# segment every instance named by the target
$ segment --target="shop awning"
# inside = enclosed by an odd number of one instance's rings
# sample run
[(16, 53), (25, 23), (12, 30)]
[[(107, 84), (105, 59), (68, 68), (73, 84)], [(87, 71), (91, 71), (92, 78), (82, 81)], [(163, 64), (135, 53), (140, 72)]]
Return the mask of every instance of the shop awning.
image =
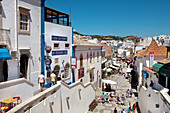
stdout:
[(105, 71), (110, 72), (113, 70), (111, 68), (106, 68), (108, 69)]
[(131, 68), (127, 68), (126, 72), (128, 73), (131, 72), (132, 69)]
[(170, 77), (170, 67), (164, 66), (159, 70), (160, 75), (167, 76), (165, 77)]
[(164, 64), (157, 63), (152, 66), (152, 70), (158, 73), (161, 68), (163, 65)]
[(6, 48), (0, 48), (0, 60), (5, 59), (11, 59), (11, 56), (9, 52)]
[(108, 66), (111, 68), (117, 69), (119, 68), (112, 65)]
[(108, 80), (102, 80), (102, 82), (109, 84), (113, 84), (113, 85), (118, 83), (114, 82), (116, 81)]

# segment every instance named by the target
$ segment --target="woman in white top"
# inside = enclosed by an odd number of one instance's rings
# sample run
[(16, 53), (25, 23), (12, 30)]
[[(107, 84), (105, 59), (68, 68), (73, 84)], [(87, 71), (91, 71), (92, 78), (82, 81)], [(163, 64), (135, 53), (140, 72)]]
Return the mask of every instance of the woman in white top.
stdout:
[(41, 91), (42, 93), (42, 89), (43, 87), (45, 82), (44, 73), (42, 71), (40, 76), (39, 74), (38, 81), (38, 85), (40, 82)]

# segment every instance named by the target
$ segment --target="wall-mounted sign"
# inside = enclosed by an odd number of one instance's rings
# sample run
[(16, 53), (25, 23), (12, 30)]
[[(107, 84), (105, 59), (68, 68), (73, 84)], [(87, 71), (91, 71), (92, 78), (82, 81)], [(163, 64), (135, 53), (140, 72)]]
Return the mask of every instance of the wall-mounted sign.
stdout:
[(67, 37), (61, 36), (56, 36), (52, 35), (52, 40), (55, 41), (67, 41)]
[(50, 60), (52, 59), (48, 58), (45, 60), (46, 65), (50, 65), (52, 61)]
[(77, 67), (77, 58), (71, 58), (71, 68), (76, 69)]
[(170, 58), (170, 51), (168, 51), (168, 58)]
[(64, 70), (61, 70), (61, 73), (64, 73)]
[(46, 47), (46, 52), (49, 53), (51, 52), (51, 47), (49, 46)]
[(52, 55), (66, 55), (67, 54), (67, 50), (61, 50), (57, 51), (52, 51)]
[(47, 71), (51, 71), (51, 67), (48, 65), (47, 64), (46, 69)]
[(55, 63), (58, 63), (58, 58), (55, 58)]
[(150, 67), (151, 69), (154, 64), (154, 52), (150, 52), (150, 54), (149, 65), (149, 69)]
[(84, 77), (84, 68), (80, 68), (78, 71), (78, 79)]

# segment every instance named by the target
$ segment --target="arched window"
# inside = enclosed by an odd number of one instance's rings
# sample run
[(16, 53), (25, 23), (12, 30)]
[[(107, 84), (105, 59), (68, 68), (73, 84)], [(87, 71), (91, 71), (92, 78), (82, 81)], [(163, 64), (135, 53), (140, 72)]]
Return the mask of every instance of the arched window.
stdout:
[(93, 52), (93, 62), (95, 62), (95, 52)]
[(80, 68), (83, 68), (83, 56), (81, 52), (80, 59)]
[(97, 52), (97, 60), (99, 63), (99, 52)]
[(69, 75), (69, 63), (67, 63), (64, 68), (64, 78), (67, 78)]
[(90, 63), (92, 63), (92, 52), (90, 52)]
[(54, 67), (54, 72), (56, 76), (56, 78), (59, 77), (60, 67), (61, 66), (57, 65)]

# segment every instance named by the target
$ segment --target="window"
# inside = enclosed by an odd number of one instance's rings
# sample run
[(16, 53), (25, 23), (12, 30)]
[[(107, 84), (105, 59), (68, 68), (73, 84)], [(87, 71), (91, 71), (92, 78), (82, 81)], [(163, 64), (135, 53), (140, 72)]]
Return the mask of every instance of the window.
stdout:
[(29, 28), (28, 23), (28, 15), (24, 14), (20, 14), (20, 30), (24, 31), (28, 31)]
[(93, 52), (93, 62), (95, 62), (95, 52)]
[(59, 49), (60, 48), (59, 43), (54, 43), (54, 49)]
[(64, 68), (64, 78), (68, 78), (69, 76), (69, 63), (67, 63)]
[(66, 43), (65, 46), (65, 48), (69, 48), (70, 44), (68, 43)]
[(19, 33), (30, 33), (30, 16), (29, 9), (27, 9), (19, 7)]
[(83, 68), (83, 55), (81, 53), (80, 58), (80, 68)]
[(99, 63), (99, 52), (97, 52), (97, 60)]
[(88, 62), (88, 58), (89, 56), (87, 51), (87, 53), (87, 64)]
[(92, 52), (90, 52), (90, 63), (92, 63)]

